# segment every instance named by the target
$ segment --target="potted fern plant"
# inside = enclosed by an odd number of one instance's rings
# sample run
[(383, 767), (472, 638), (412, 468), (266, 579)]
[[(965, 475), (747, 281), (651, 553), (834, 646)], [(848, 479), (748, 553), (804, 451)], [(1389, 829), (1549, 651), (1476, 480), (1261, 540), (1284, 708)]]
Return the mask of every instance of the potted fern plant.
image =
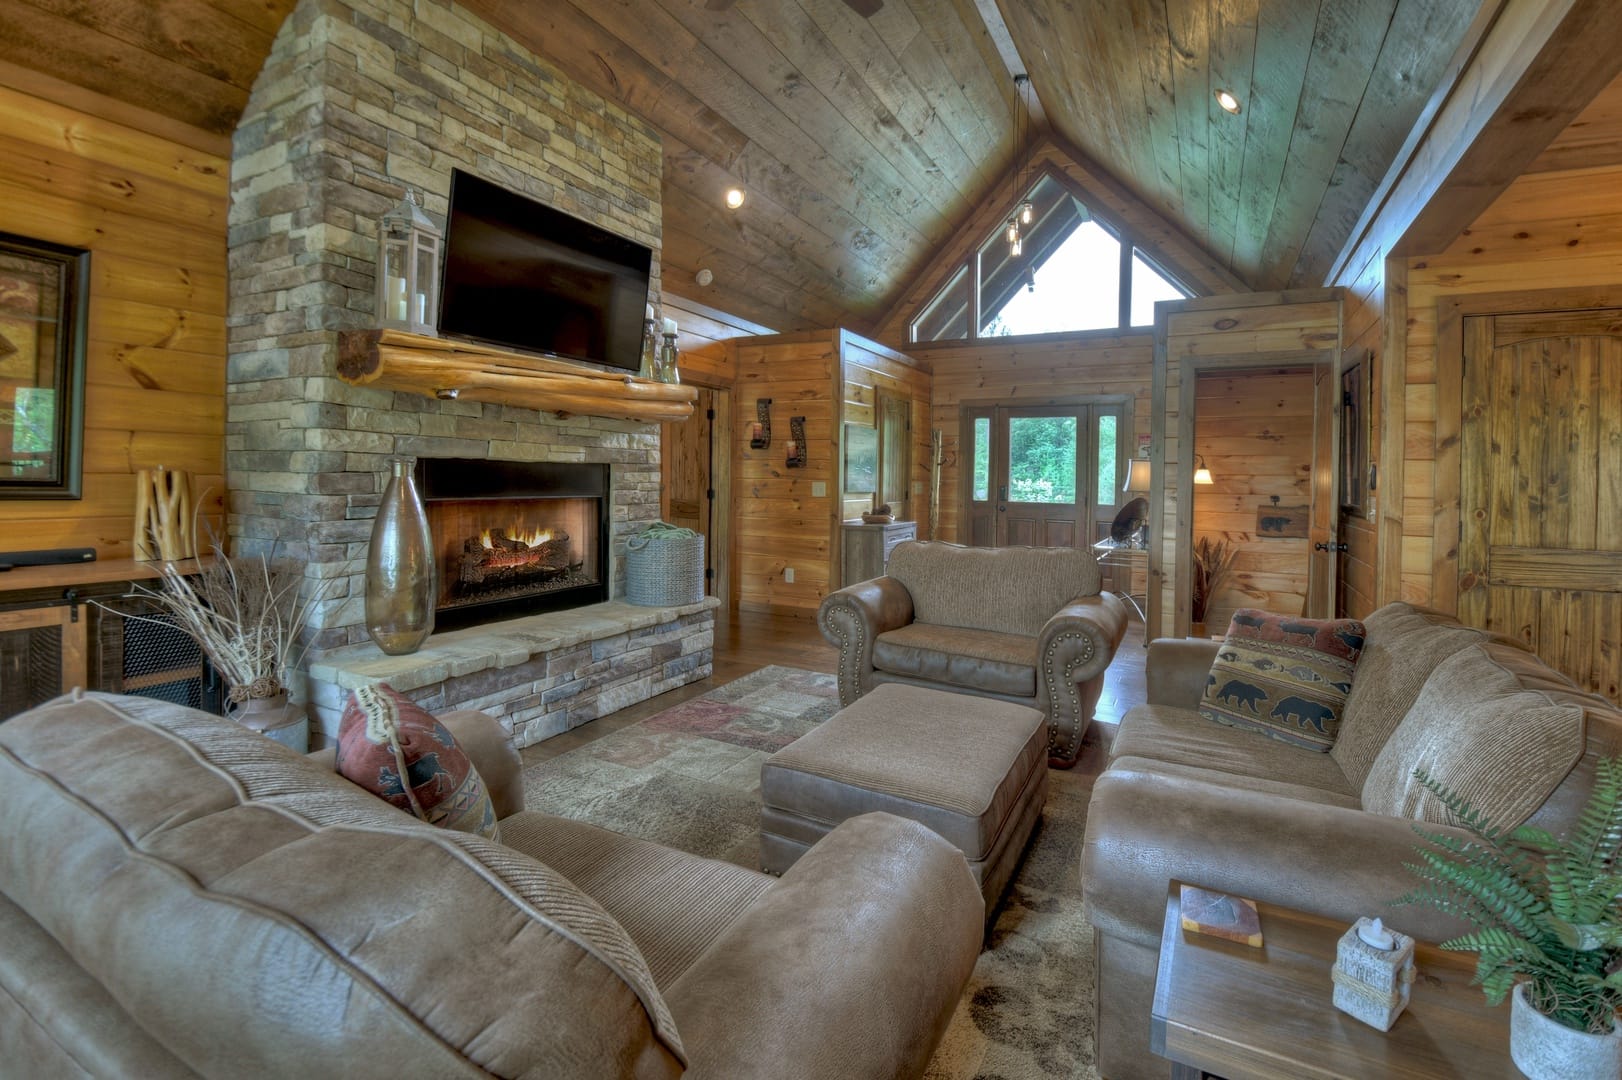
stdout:
[(1423, 863), (1407, 865), (1424, 883), (1395, 902), (1426, 904), (1474, 924), (1474, 932), (1442, 942), (1442, 948), (1479, 953), (1475, 979), (1494, 1006), (1513, 990), (1510, 1051), (1517, 1067), (1530, 1078), (1622, 1078), (1622, 1031), (1616, 1016), (1622, 1004), (1622, 786), (1622, 764), (1616, 758), (1599, 761), (1593, 791), (1574, 828), (1562, 839), (1534, 826), (1503, 830), (1421, 769), (1414, 775), (1476, 839), (1467, 840), (1415, 827), (1430, 846), (1416, 847)]

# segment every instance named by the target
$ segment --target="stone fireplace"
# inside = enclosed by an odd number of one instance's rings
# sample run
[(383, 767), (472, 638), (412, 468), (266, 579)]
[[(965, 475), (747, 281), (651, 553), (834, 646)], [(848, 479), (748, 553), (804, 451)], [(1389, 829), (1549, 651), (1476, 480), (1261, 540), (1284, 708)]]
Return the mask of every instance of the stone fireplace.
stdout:
[(452, 629), (535, 612), (578, 607), (607, 600), (608, 466), (577, 463), (520, 463), (470, 459), (422, 459), (417, 462), (418, 487), (424, 501), (439, 571), (436, 628)]
[[(373, 327), (377, 221), (410, 187), (442, 222), (453, 168), (458, 167), (654, 248), (651, 302), (658, 303), (661, 151), (659, 136), (644, 121), (577, 85), (540, 57), (449, 0), (300, 0), (277, 36), (234, 137), (229, 240), (227, 463), (230, 538), (235, 552), (295, 558), (327, 591), (311, 620), (310, 696), (321, 730), (332, 734), (346, 688), (381, 677), (430, 707), (482, 707), (498, 714), (522, 745), (709, 672), (709, 609), (632, 609), (614, 599), (623, 593), (625, 538), (659, 515), (659, 433), (656, 425), (398, 393), (348, 385), (335, 376), (338, 332)], [(413, 667), (379, 664), (363, 628), (364, 561), (390, 455), (486, 462), (488, 476), (506, 475), (506, 465), (584, 465), (605, 479), (595, 511), (569, 510), (567, 555), (554, 537), (513, 547), (501, 521), (500, 555), (475, 556), (466, 573), (493, 584), (548, 577), (554, 587), (534, 589), (521, 608), (530, 613), (578, 584), (598, 591), (587, 607), (434, 634)], [(485, 596), (474, 604), (450, 596), (446, 624), (455, 624), (472, 607), (513, 598)]]

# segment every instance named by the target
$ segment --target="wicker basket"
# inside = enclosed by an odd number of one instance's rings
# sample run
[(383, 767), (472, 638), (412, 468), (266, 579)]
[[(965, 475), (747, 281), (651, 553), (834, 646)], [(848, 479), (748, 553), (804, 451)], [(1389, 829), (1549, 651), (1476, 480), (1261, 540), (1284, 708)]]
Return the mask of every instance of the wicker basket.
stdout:
[(697, 603), (703, 600), (705, 585), (704, 536), (664, 538), (638, 534), (627, 539), (627, 602), (644, 606), (673, 606)]

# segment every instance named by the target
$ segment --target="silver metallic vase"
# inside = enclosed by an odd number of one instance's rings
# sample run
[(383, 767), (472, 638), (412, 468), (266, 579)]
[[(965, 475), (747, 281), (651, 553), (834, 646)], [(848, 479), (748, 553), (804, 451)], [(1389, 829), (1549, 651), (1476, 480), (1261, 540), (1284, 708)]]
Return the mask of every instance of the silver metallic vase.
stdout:
[(437, 598), (436, 566), (425, 509), (415, 485), (413, 457), (390, 457), (391, 472), (373, 527), (366, 567), (365, 624), (370, 637), (384, 653), (398, 656), (415, 652), (433, 631), (435, 602)]

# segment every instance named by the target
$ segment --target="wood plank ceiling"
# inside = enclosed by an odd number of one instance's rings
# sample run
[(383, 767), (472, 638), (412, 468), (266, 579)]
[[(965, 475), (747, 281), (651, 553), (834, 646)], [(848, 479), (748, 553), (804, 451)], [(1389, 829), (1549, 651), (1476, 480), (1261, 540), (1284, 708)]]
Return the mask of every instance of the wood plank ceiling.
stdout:
[[(1474, 0), (1116, 0), (1094, 6), (1095, 18), (1077, 19), (1071, 0), (998, 0), (1055, 129), (1187, 231), (1213, 255), (1256, 290), (1318, 284), (1425, 106), (1481, 5)], [(1229, 89), (1241, 102), (1237, 116), (1222, 111), (1213, 94)]]
[[(739, 0), (724, 11), (703, 0), (465, 0), (467, 6), (551, 60), (580, 82), (646, 119), (664, 137), (664, 271), (667, 290), (781, 330), (842, 324), (871, 328), (987, 198), (1006, 198), (1014, 159), (1015, 95), (1009, 64), (1026, 68), (1051, 129), (1257, 289), (1318, 283), (1427, 101), (1480, 5), (1478, 0), (989, 0), (887, 0), (867, 19), (842, 0)], [(291, 0), (0, 0), (0, 57), (213, 132), (230, 132)], [(1242, 112), (1230, 117), (1213, 100), (1218, 87), (1238, 94)], [(721, 197), (734, 184), (749, 192), (743, 210), (728, 211)], [(693, 282), (701, 267), (715, 274), (707, 289)]]

